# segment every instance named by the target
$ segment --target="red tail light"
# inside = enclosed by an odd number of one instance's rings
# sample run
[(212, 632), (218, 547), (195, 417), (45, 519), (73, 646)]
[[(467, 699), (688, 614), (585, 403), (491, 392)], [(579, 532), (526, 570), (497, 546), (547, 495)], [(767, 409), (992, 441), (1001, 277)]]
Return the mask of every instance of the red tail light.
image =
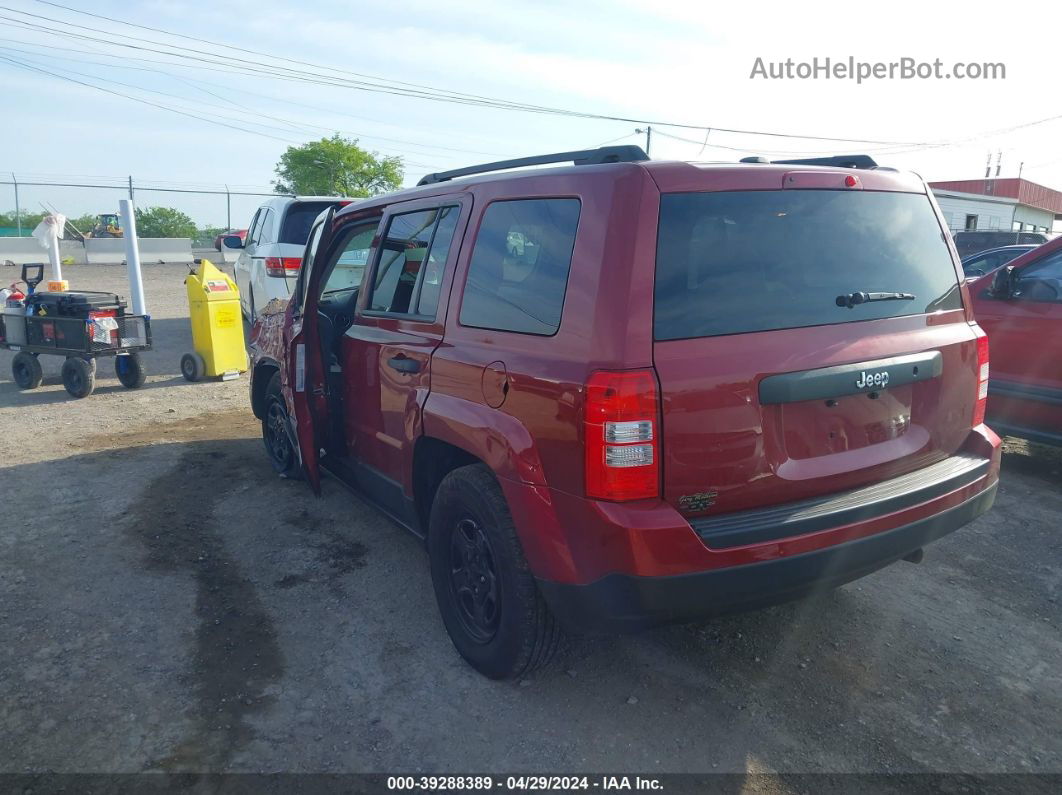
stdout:
[(268, 276), (273, 276), (282, 277), (295, 275), (301, 266), (302, 261), (300, 257), (287, 257), (283, 258), (273, 257), (266, 257), (265, 262), (266, 272)]
[(659, 439), (658, 388), (653, 370), (594, 372), (587, 383), (584, 410), (585, 488), (588, 497), (618, 501), (652, 498), (659, 496)]
[(972, 425), (976, 426), (984, 423), (988, 396), (989, 374), (989, 344), (988, 337), (982, 333), (977, 339), (977, 393)]

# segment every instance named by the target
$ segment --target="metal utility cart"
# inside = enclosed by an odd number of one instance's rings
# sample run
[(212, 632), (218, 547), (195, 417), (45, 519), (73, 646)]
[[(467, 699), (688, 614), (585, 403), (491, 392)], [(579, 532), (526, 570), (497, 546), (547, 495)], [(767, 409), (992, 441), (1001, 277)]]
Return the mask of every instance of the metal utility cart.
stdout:
[(0, 346), (16, 352), (12, 365), (13, 378), (21, 389), (37, 389), (43, 378), (39, 355), (57, 355), (67, 357), (62, 369), (63, 384), (72, 397), (81, 398), (91, 395), (95, 386), (96, 358), (114, 355), (116, 375), (123, 386), (132, 389), (143, 385), (146, 373), (139, 353), (152, 348), (149, 316), (125, 314), (125, 302), (113, 294), (71, 291), (58, 293), (35, 293), (35, 288), (43, 279), (43, 265), (23, 265), (22, 279), (30, 289), (20, 306), (9, 301), (0, 318)]

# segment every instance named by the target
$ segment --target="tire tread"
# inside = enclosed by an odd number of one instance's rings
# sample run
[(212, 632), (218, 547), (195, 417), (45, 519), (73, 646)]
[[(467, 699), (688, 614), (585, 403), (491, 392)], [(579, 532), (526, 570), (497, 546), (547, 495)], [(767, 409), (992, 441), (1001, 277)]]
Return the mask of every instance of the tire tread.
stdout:
[[(436, 495), (436, 503), (450, 491), (469, 489), (486, 501), (490, 509), (501, 521), (496, 529), (507, 547), (506, 553), (515, 566), (517, 579), (516, 586), (519, 601), (523, 608), (521, 622), (525, 629), (521, 634), (522, 642), (514, 664), (501, 678), (519, 678), (540, 669), (549, 663), (561, 644), (562, 636), (559, 626), (538, 588), (522, 549), (508, 505), (495, 477), (486, 464), (468, 465), (454, 470), (445, 477)], [(432, 530), (436, 523), (433, 510)]]

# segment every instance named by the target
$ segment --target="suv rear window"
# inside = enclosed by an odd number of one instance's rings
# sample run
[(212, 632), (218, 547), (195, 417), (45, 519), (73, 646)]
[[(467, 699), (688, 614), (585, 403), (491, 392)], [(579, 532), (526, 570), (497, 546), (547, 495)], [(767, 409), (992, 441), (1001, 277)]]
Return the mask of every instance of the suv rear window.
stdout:
[(486, 209), (477, 236), (468, 271), (459, 319), (461, 325), (548, 336), (555, 334), (559, 327), (580, 211), (580, 202), (576, 199), (532, 199), (495, 202)]
[(319, 214), (331, 206), (331, 202), (298, 202), (290, 205), (285, 215), (278, 243), (304, 245), (307, 241), (312, 224)]
[[(889, 192), (815, 190), (782, 190), (664, 194), (661, 199), (656, 270), (654, 333), (658, 341), (841, 323), (962, 308), (958, 279), (944, 235), (927, 195)], [(915, 299), (862, 303), (851, 309), (837, 305), (837, 297), (856, 292), (898, 292), (915, 294)]]

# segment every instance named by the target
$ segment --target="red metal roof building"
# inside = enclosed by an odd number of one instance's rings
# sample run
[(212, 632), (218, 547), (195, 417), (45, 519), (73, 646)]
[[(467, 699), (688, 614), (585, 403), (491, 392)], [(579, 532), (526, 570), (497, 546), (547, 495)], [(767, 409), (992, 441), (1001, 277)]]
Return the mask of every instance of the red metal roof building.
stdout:
[(1021, 231), (1052, 231), (1054, 220), (1062, 220), (1062, 192), (1021, 178), (988, 178), (982, 179), (929, 182), (952, 229), (997, 229)]

